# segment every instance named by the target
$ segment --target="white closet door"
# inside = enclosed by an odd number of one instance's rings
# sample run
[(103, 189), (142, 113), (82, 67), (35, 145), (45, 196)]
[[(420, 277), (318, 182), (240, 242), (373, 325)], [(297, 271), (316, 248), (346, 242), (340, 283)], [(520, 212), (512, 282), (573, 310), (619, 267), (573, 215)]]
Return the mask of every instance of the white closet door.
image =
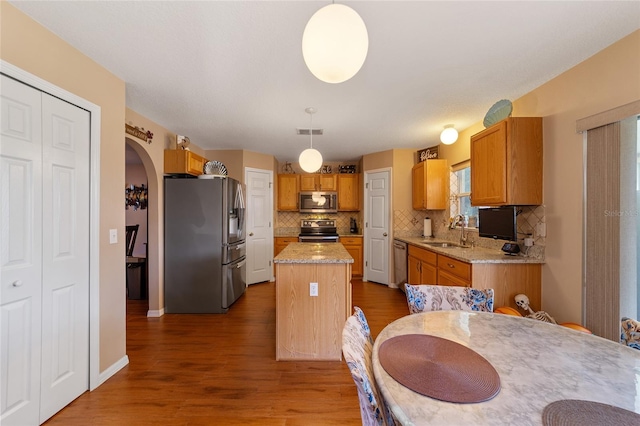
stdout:
[(43, 422), (88, 389), (89, 353), (89, 152), (90, 143), (89, 113), (75, 106), (43, 93), (42, 97), (43, 123), (43, 277), (42, 325), (43, 347), (47, 349), (42, 356), (40, 422)]
[(90, 137), (88, 112), (2, 75), (1, 116), (0, 194), (1, 272), (0, 310), (1, 314), (1, 406), (0, 423), (4, 425), (30, 425), (42, 423), (88, 389), (89, 331), (89, 159)]
[(2, 387), (0, 391), (1, 404), (0, 425), (28, 425), (38, 424), (39, 417), (40, 393), (42, 260), (42, 187), (41, 92), (1, 75), (0, 156), (0, 204), (1, 284), (0, 299), (1, 323), (0, 342), (1, 354), (0, 358)]
[(245, 179), (247, 186), (247, 206), (246, 210), (247, 224), (247, 278), (247, 284), (269, 281), (273, 276), (273, 270), (271, 261), (273, 257), (273, 246), (272, 211), (273, 199), (271, 185), (272, 171), (252, 169), (245, 172)]

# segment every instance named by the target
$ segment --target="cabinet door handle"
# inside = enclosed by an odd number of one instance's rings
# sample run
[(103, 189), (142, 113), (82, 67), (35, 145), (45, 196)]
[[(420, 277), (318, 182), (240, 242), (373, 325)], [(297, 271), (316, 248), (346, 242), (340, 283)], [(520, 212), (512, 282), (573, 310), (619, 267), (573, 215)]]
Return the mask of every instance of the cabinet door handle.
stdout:
[(452, 263), (447, 263), (447, 266), (450, 268), (455, 268), (455, 265), (451, 264)]

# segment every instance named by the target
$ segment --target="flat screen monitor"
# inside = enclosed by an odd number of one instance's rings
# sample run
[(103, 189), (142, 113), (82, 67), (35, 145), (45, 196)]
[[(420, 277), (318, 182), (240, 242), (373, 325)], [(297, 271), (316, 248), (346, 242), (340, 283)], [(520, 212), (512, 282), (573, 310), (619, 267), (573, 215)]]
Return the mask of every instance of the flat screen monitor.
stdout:
[(517, 241), (516, 214), (516, 208), (513, 206), (505, 206), (507, 207), (487, 208), (483, 208), (479, 209), (479, 236), (489, 238), (512, 241)]

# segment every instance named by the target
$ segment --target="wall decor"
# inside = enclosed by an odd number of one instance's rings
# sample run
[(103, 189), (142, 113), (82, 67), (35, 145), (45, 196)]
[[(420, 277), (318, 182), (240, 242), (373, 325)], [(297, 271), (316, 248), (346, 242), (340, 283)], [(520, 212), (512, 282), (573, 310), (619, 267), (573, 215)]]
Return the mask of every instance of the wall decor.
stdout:
[(143, 183), (139, 186), (131, 185), (127, 185), (125, 189), (125, 209), (129, 209), (130, 205), (135, 212), (139, 209), (147, 209), (148, 193), (148, 189)]
[(126, 133), (144, 141), (150, 144), (152, 143), (153, 135), (152, 131), (147, 131), (143, 128), (139, 128), (125, 123), (125, 131)]
[(339, 173), (344, 174), (352, 174), (356, 173), (356, 166), (354, 165), (340, 165), (339, 168)]
[(422, 162), (429, 159), (438, 159), (439, 151), (439, 147), (437, 146), (436, 146), (428, 148), (417, 151), (418, 157), (418, 162)]

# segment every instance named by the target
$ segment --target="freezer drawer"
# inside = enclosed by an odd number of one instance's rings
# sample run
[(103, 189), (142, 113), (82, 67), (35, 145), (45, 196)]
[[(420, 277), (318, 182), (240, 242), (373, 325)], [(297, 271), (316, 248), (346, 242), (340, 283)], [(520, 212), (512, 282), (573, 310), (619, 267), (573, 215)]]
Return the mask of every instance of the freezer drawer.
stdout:
[(222, 263), (225, 264), (231, 263), (237, 261), (237, 260), (246, 256), (246, 244), (244, 240), (238, 243), (223, 245), (222, 256)]
[(226, 310), (246, 291), (246, 258), (242, 256), (242, 258), (232, 263), (227, 264), (223, 266), (222, 301), (222, 308)]

